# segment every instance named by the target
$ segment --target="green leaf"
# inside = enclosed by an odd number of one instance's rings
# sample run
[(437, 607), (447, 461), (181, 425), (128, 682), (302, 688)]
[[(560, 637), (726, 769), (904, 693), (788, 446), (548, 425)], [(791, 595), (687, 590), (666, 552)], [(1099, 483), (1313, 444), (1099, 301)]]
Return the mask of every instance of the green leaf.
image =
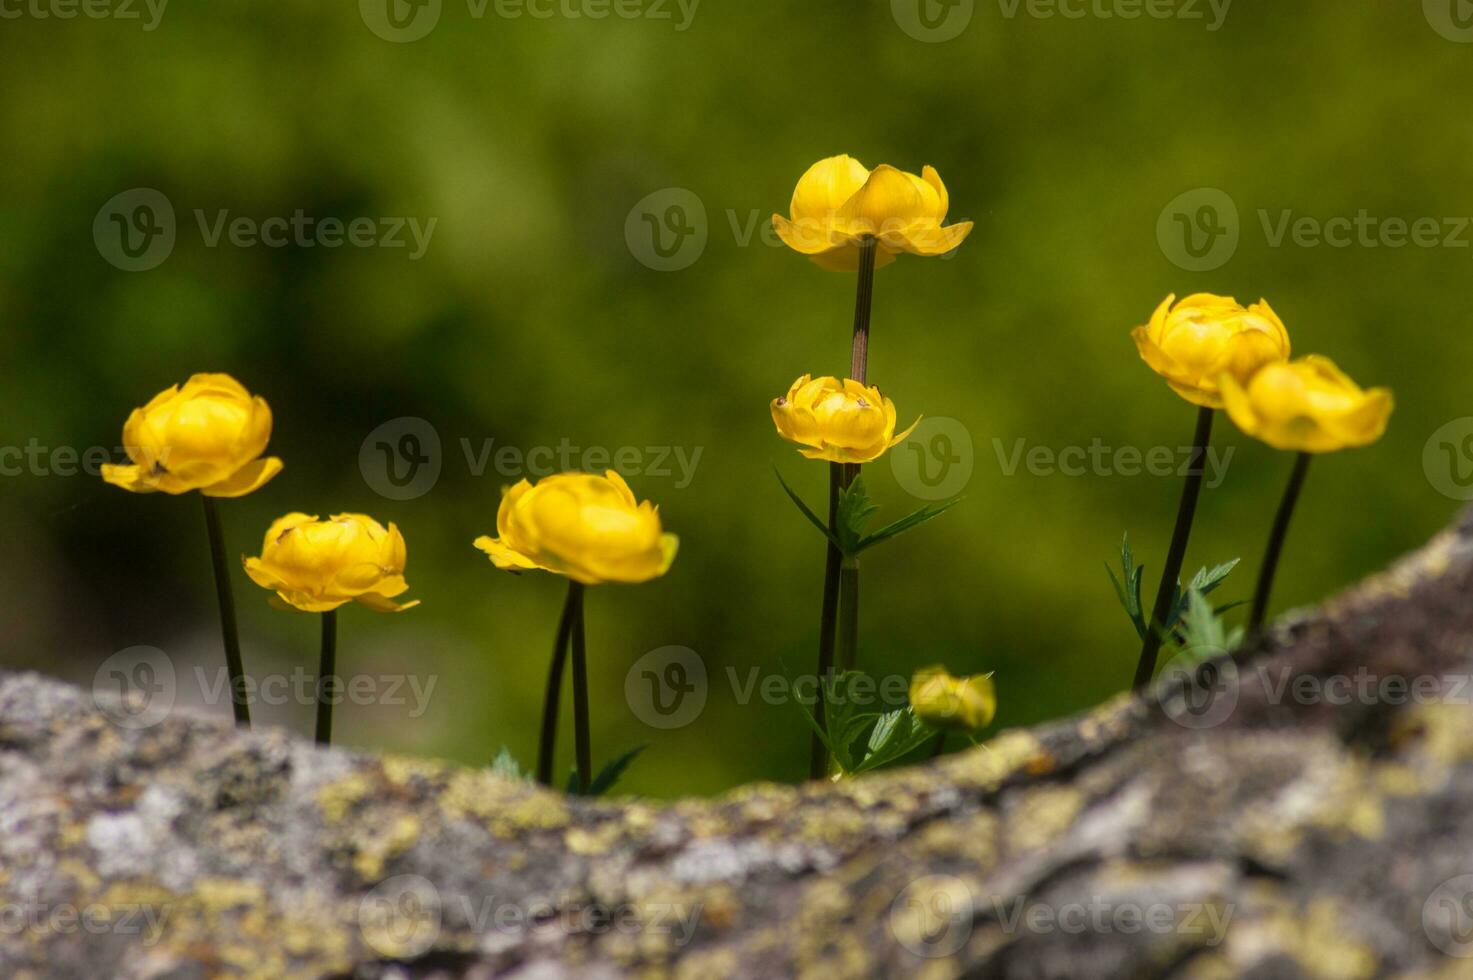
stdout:
[(570, 772), (566, 790), (569, 795), (580, 795), (590, 797), (597, 797), (605, 795), (610, 791), (630, 765), (648, 746), (641, 744), (623, 753), (602, 767), (593, 777), (586, 793), (580, 793), (576, 768)]
[(1197, 589), (1188, 589), (1178, 642), (1180, 650), (1186, 652), (1195, 659), (1204, 660), (1236, 648), (1241, 642), (1244, 630), (1240, 627), (1228, 632), (1220, 615)]
[(917, 719), (912, 708), (908, 706), (883, 714), (876, 722), (868, 740), (866, 755), (855, 769), (854, 774), (870, 771), (898, 760), (936, 737), (937, 732)]
[(1121, 574), (1119, 578), (1106, 562), (1106, 567), (1118, 599), (1131, 621), (1139, 638), (1143, 640), (1147, 633), (1146, 617), (1141, 601), (1141, 591), (1144, 566), (1136, 565), (1127, 534), (1123, 536), (1120, 555)]
[(1241, 560), (1236, 558), (1228, 562), (1209, 568), (1204, 567), (1195, 574), (1184, 591), (1179, 581), (1174, 593), (1171, 611), (1165, 628), (1171, 632), (1182, 619), (1186, 606), (1186, 598), (1189, 591), (1196, 590), (1204, 597), (1220, 586), (1229, 574), (1234, 570)]
[(601, 796), (606, 794), (617, 782), (633, 761), (646, 749), (647, 745), (641, 744), (627, 751), (604, 766), (594, 777), (588, 795), (593, 796)]
[(880, 509), (871, 500), (866, 490), (862, 476), (856, 476), (850, 485), (842, 491), (838, 502), (836, 528), (840, 544), (840, 549), (847, 557), (859, 553), (864, 536), (864, 530), (873, 516)]
[(864, 551), (873, 546), (929, 521), (939, 516), (962, 500), (959, 496), (943, 503), (927, 505), (905, 517), (898, 520), (861, 539), (858, 544), (857, 551)]
[(512, 755), (508, 747), (502, 746), (491, 764), (491, 771), (500, 776), (515, 780), (529, 780), (531, 775), (524, 770)]
[(869, 732), (882, 713), (856, 703), (856, 699), (844, 695), (856, 678), (864, 676), (860, 671), (845, 671), (822, 684), (825, 709), (825, 726), (820, 726), (814, 713), (807, 706), (797, 701), (810, 726), (818, 735), (843, 772), (851, 775), (864, 756), (855, 754), (856, 743)]
[(840, 541), (830, 530), (824, 521), (818, 517), (786, 482), (774, 464), (774, 472), (784, 490), (801, 512), (834, 546), (843, 550)]

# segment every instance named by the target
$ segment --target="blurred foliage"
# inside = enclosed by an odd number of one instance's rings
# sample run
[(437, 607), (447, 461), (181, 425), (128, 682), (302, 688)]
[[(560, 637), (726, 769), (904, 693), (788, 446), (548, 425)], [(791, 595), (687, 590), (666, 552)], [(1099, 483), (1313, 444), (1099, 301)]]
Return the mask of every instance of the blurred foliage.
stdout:
[[(1128, 530), (1152, 592), (1180, 487), (1176, 478), (1005, 475), (999, 460), (1015, 446), (1178, 446), (1190, 438), (1193, 411), (1140, 363), (1128, 335), (1169, 291), (1269, 297), (1302, 352), (1324, 351), (1362, 382), (1394, 387), (1399, 406), (1385, 441), (1315, 467), (1280, 571), (1277, 608), (1312, 602), (1420, 542), (1456, 509), (1423, 475), (1423, 445), (1439, 426), (1468, 412), (1470, 248), (1270, 247), (1257, 215), (1451, 217), (1473, 215), (1472, 134), (1456, 97), (1473, 83), (1473, 49), (1438, 37), (1415, 2), (1349, 5), (1234, 4), (1220, 32), (1181, 20), (1039, 19), (980, 2), (968, 31), (947, 44), (921, 44), (896, 27), (888, 0), (701, 4), (688, 31), (652, 19), (475, 19), (452, 0), (425, 40), (392, 45), (367, 30), (354, 3), (243, 2), (169, 6), (155, 31), (127, 21), (22, 17), (0, 26), (0, 382), (4, 446), (116, 446), (128, 409), (196, 370), (228, 370), (272, 403), (284, 474), (261, 492), (223, 507), (231, 550), (254, 553), (267, 522), (286, 510), (370, 512), (405, 529), (415, 611), (393, 618), (352, 609), (342, 617), (342, 669), (434, 675), (439, 683), (423, 717), (389, 707), (339, 709), (338, 739), (489, 764), (502, 744), (529, 763), (562, 585), (547, 576), (498, 574), (469, 542), (492, 529), (502, 476), (472, 474), (461, 445), (676, 446), (703, 451), (694, 480), (632, 475), (683, 542), (672, 574), (645, 587), (594, 589), (588, 609), (597, 765), (649, 742), (619, 788), (661, 797), (804, 773), (809, 729), (796, 706), (738, 698), (750, 670), (803, 669), (813, 656), (824, 549), (772, 477), (772, 462), (811, 503), (823, 500), (825, 470), (776, 439), (765, 404), (801, 373), (844, 371), (854, 283), (744, 232), (782, 209), (807, 165), (838, 151), (915, 170), (933, 163), (951, 187), (953, 220), (976, 220), (973, 237), (949, 260), (904, 259), (878, 274), (871, 372), (908, 421), (918, 413), (961, 420), (974, 440), (976, 470), (959, 507), (865, 559), (861, 665), (875, 675), (943, 662), (958, 675), (995, 670), (1004, 728), (1079, 710), (1127, 686), (1138, 644), (1100, 569)], [(143, 643), (213, 666), (219, 642), (198, 501), (124, 494), (90, 477), (3, 477), (0, 662), (86, 680), (111, 651)], [(1187, 568), (1245, 557), (1222, 598), (1246, 598), (1290, 459), (1244, 439), (1221, 419), (1216, 443), (1236, 450), (1226, 484), (1205, 493)], [(438, 218), (430, 250), (206, 247), (193, 210), (251, 216)], [(683, 730), (651, 730), (624, 703), (625, 672), (643, 653), (670, 644), (698, 650), (712, 682), (706, 710)], [(1157, 217), (1176, 194), (1201, 186), (1227, 190), (1242, 212), (1242, 245), (1220, 270), (1185, 273), (1156, 244)], [(160, 189), (178, 212), (178, 245), (158, 269), (128, 274), (101, 259), (91, 225), (104, 201), (134, 186)], [(430, 419), (444, 443), (444, 474), (428, 495), (399, 503), (373, 493), (357, 467), (366, 434), (400, 415)], [(625, 216), (645, 196), (671, 186), (694, 191), (708, 212), (709, 242), (699, 262), (676, 273), (647, 269), (625, 244)], [(235, 581), (248, 667), (260, 671), (315, 663), (315, 623), (272, 610), (242, 573)], [(884, 463), (868, 468), (870, 493), (895, 515), (915, 507)], [(308, 731), (307, 707), (257, 712)]]

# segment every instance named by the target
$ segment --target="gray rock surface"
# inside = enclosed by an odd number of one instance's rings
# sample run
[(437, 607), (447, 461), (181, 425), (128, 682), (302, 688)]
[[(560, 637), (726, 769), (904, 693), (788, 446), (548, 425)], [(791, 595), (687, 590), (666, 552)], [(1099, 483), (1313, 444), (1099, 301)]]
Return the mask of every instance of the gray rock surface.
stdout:
[(712, 801), (583, 801), (434, 760), (322, 750), (278, 731), (240, 734), (222, 720), (176, 713), (147, 728), (120, 728), (88, 692), (34, 675), (0, 675), (0, 977), (741, 977), (897, 975), (1007, 977), (1473, 977), (1473, 520), (1465, 520), (1389, 571), (1289, 623), (1235, 660), (1164, 678), (1148, 700), (1124, 696), (1073, 720), (1001, 734), (985, 746), (921, 766), (839, 783), (746, 786)]

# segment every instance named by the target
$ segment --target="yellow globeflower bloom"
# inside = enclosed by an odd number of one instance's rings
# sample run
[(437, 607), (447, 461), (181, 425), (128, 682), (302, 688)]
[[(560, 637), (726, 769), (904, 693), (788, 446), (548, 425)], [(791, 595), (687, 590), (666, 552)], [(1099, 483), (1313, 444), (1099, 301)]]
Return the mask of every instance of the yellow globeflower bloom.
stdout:
[(1228, 374), (1221, 379), (1222, 393), (1227, 413), (1243, 432), (1281, 450), (1310, 453), (1322, 453), (1370, 444), (1382, 436), (1395, 403), (1391, 391), (1385, 388), (1363, 390), (1326, 357), (1311, 355), (1295, 362), (1266, 365), (1244, 386)]
[(663, 531), (658, 508), (648, 501), (638, 502), (623, 478), (612, 470), (603, 475), (576, 472), (551, 475), (534, 485), (524, 479), (504, 493), (497, 515), (498, 537), (482, 536), (473, 545), (487, 554), (498, 568), (510, 570), (541, 569), (566, 576), (587, 586), (608, 582), (639, 583), (662, 576), (671, 566), (678, 548), (678, 537)]
[(262, 458), (272, 431), (272, 414), (264, 399), (252, 396), (238, 381), (226, 374), (195, 374), (182, 386), (172, 386), (132, 412), (123, 429), (123, 443), (133, 465), (103, 465), (102, 479), (131, 492), (181, 494), (196, 490), (213, 497), (239, 497), (258, 489), (282, 470), (282, 460), (274, 457)]
[(787, 246), (813, 259), (819, 266), (836, 271), (855, 271), (858, 266), (858, 244), (868, 236), (877, 239), (876, 268), (887, 265), (902, 251), (923, 256), (939, 256), (959, 246), (974, 226), (971, 222), (942, 227), (949, 208), (949, 195), (936, 170), (928, 165), (919, 177), (884, 164), (871, 171), (850, 156), (842, 155), (818, 161), (801, 177), (790, 205), (791, 218), (773, 215), (774, 228)]
[(1175, 295), (1168, 296), (1145, 326), (1137, 327), (1132, 334), (1143, 360), (1167, 381), (1180, 396), (1194, 404), (1213, 409), (1223, 407), (1218, 381), (1225, 372), (1244, 384), (1263, 365), (1288, 359), (1292, 345), (1286, 328), (1265, 300), (1245, 308), (1233, 299), (1204, 293), (1187, 297), (1174, 307)]
[(996, 693), (991, 674), (959, 678), (951, 676), (944, 668), (937, 666), (923, 669), (914, 675), (910, 684), (909, 699), (917, 718), (933, 727), (979, 732), (990, 724), (996, 713)]
[(806, 458), (842, 463), (867, 463), (878, 459), (885, 451), (903, 441), (919, 423), (919, 419), (900, 435), (895, 434), (897, 414), (893, 401), (882, 395), (878, 388), (849, 379), (841, 382), (833, 377), (812, 378), (806, 374), (795, 381), (787, 394), (772, 401), (771, 413), (778, 432), (782, 437), (803, 447), (800, 451)]
[(418, 605), (418, 600), (402, 604), (392, 601), (409, 589), (403, 575), (407, 556), (405, 540), (394, 523), (385, 528), (371, 517), (358, 514), (339, 514), (326, 521), (301, 513), (291, 513), (276, 520), (266, 532), (260, 556), (243, 559), (246, 572), (258, 585), (276, 592), (279, 602), (305, 612), (327, 612), (354, 600), (377, 612), (400, 612)]

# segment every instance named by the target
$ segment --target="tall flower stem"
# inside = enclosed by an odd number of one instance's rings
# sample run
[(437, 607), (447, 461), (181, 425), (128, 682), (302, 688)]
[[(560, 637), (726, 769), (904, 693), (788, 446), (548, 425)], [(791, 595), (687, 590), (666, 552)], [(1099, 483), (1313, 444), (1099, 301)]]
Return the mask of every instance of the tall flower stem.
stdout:
[(1260, 571), (1249, 620), (1248, 633), (1250, 637), (1259, 633), (1265, 620), (1277, 568), (1292, 517), (1306, 477), (1312, 454), (1300, 452), (1297, 456), (1291, 476), (1280, 503), (1271, 532), (1267, 548)]
[(568, 650), (578, 605), (578, 595), (582, 588), (579, 583), (569, 580), (569, 587), (560, 618), (545, 692), (537, 764), (537, 781), (543, 785), (551, 786), (552, 782), (557, 727), (563, 674), (568, 656)]
[(236, 726), (249, 729), (250, 719), (243, 664), (239, 641), (239, 634), (225, 551), (223, 532), (215, 498), (201, 494), (211, 552), (221, 623), (232, 707)]
[(874, 280), (877, 254), (877, 241), (872, 237), (867, 237), (859, 246), (858, 278), (852, 340), (850, 377), (862, 383), (866, 383), (870, 324), (872, 308)]
[[(835, 657), (835, 634), (838, 605), (840, 568), (842, 557), (837, 547), (830, 541), (827, 546), (825, 576), (821, 612), (817, 674), (816, 698), (814, 706), (814, 716), (819, 728), (826, 730), (826, 716), (824, 686), (834, 667)], [(816, 731), (811, 738), (809, 779), (821, 779), (828, 773), (828, 750)], [(831, 532), (836, 529), (838, 504), (842, 474), (842, 464), (830, 463), (828, 523)]]
[(857, 668), (859, 606), (859, 569), (857, 559), (848, 557), (841, 565), (839, 587), (838, 656), (840, 671), (848, 671)]
[[(867, 383), (869, 340), (878, 244), (874, 237), (866, 237), (859, 246), (858, 277), (851, 349), (850, 377), (862, 384)], [(839, 583), (839, 665), (841, 670), (854, 670), (857, 666), (859, 605), (859, 566), (856, 558), (848, 557), (841, 564)], [(859, 474), (860, 464), (848, 463), (842, 465), (840, 491), (847, 491)]]
[(574, 583), (572, 593), (574, 597), (575, 611), (572, 638), (572, 663), (575, 727), (575, 750), (579, 789), (580, 793), (588, 793), (592, 780), (589, 700), (586, 655), (586, 639), (584, 605), (584, 586)]
[(321, 614), (321, 645), (317, 687), (317, 700), (315, 738), (317, 744), (326, 745), (331, 743), (333, 707), (327, 686), (335, 680), (336, 672), (337, 627), (336, 610), (330, 610)]
[(1201, 489), (1206, 453), (1210, 442), (1215, 410), (1207, 407), (1199, 407), (1191, 458), (1171, 542), (1154, 606), (1144, 640), (1133, 684), (1134, 691), (1143, 690), (1150, 682), (1154, 674), (1160, 649), (1165, 639), (1167, 621), (1173, 603)]

